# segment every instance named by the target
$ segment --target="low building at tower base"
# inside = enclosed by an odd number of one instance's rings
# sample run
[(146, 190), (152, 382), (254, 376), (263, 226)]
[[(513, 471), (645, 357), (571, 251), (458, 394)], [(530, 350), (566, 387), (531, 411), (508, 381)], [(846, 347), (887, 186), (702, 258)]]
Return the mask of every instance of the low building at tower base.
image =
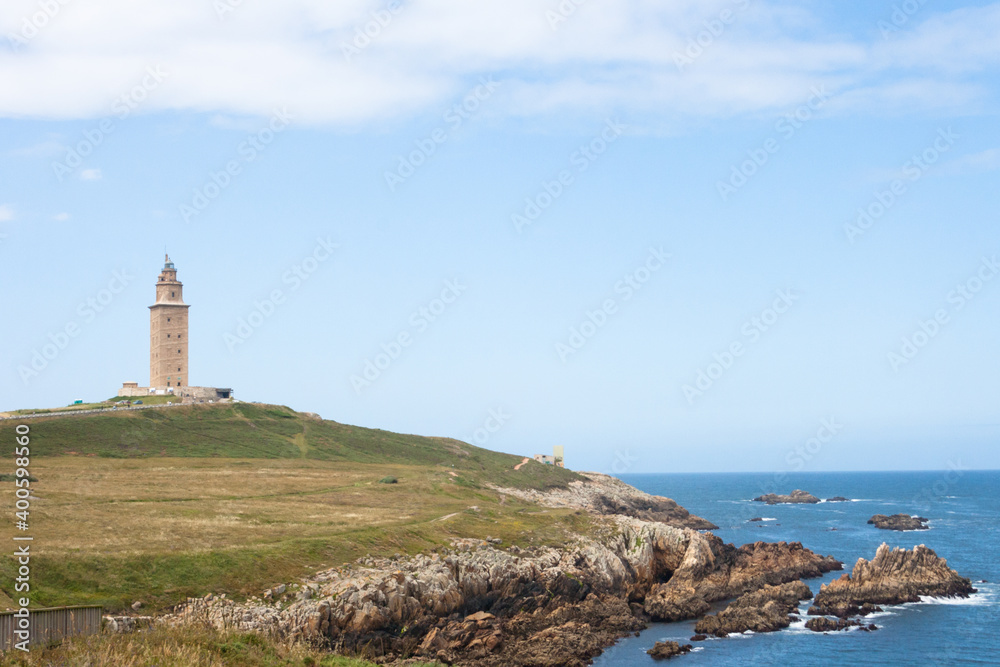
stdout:
[(233, 390), (229, 388), (184, 386), (178, 387), (139, 387), (137, 382), (125, 382), (118, 392), (118, 397), (139, 398), (146, 396), (167, 395), (173, 395), (181, 397), (184, 403), (215, 402), (233, 399)]

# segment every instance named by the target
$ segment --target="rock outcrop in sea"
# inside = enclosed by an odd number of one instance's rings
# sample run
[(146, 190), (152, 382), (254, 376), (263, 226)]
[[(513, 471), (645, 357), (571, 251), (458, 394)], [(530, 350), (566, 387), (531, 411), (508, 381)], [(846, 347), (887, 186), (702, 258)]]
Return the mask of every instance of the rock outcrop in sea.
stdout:
[(776, 586), (770, 586), (742, 595), (717, 614), (704, 616), (695, 626), (695, 633), (722, 637), (750, 630), (756, 632), (773, 632), (788, 627), (795, 619), (794, 615), (800, 601), (812, 598), (812, 593), (807, 585), (800, 581), (795, 581)]
[(768, 585), (777, 585), (802, 579), (818, 577), (827, 572), (842, 569), (843, 564), (829, 556), (820, 556), (805, 548), (798, 542), (789, 543), (783, 542), (774, 543), (758, 542), (737, 548), (723, 542), (712, 534), (691, 541), (682, 561), (666, 582), (653, 585), (645, 599), (644, 611), (654, 620), (669, 622), (696, 618), (708, 612), (711, 603), (737, 597)]
[(880, 529), (900, 531), (923, 530), (928, 530), (929, 526), (926, 525), (929, 519), (921, 517), (904, 514), (898, 514), (889, 516), (881, 514), (876, 514), (866, 522), (873, 525)]
[(815, 504), (821, 502), (819, 498), (807, 492), (797, 489), (786, 495), (780, 495), (772, 493), (760, 496), (752, 500), (755, 502), (763, 502), (769, 505), (782, 504)]
[(691, 644), (681, 645), (677, 642), (672, 641), (656, 642), (653, 648), (649, 649), (646, 653), (656, 660), (669, 659), (690, 652), (693, 648)]
[(865, 611), (864, 605), (888, 605), (919, 601), (921, 596), (965, 598), (976, 592), (969, 579), (962, 577), (947, 565), (947, 561), (925, 546), (920, 545), (911, 550), (892, 548), (884, 543), (878, 548), (874, 560), (859, 559), (850, 574), (846, 574), (822, 587), (809, 611), (809, 615), (830, 615), (845, 618)]
[[(519, 665), (582, 666), (616, 640), (644, 627), (647, 616), (658, 619), (695, 618), (706, 612), (710, 603), (843, 567), (836, 559), (817, 555), (796, 543), (757, 543), (737, 548), (692, 528), (613, 513), (597, 519), (603, 533), (580, 537), (565, 547), (503, 548), (485, 540), (456, 540), (452, 548), (433, 553), (390, 559), (365, 558), (350, 566), (326, 570), (268, 599), (252, 599), (240, 604), (221, 596), (191, 599), (162, 621), (168, 623), (206, 623), (217, 628), (267, 633), (281, 639), (300, 640), (342, 652), (359, 654), (381, 662), (405, 655), (484, 667)], [(704, 521), (651, 495), (642, 503), (641, 492), (634, 489), (626, 494), (616, 479), (603, 489), (574, 494), (592, 503), (600, 495), (631, 513), (651, 512), (685, 525)], [(606, 485), (597, 475), (594, 486)]]
[(875, 624), (866, 624), (859, 620), (854, 619), (832, 618), (822, 616), (809, 619), (806, 623), (805, 627), (814, 632), (831, 632), (847, 630), (852, 627), (857, 627), (862, 630), (869, 632), (879, 630)]

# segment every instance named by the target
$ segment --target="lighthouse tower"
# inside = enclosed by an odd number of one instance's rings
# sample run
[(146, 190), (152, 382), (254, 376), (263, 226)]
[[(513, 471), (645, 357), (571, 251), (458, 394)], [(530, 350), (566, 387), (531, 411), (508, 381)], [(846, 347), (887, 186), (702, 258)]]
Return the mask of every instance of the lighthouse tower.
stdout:
[(156, 284), (156, 302), (150, 307), (150, 388), (168, 387), (188, 387), (188, 305), (183, 302), (182, 283), (178, 281), (176, 268), (167, 254), (165, 264)]

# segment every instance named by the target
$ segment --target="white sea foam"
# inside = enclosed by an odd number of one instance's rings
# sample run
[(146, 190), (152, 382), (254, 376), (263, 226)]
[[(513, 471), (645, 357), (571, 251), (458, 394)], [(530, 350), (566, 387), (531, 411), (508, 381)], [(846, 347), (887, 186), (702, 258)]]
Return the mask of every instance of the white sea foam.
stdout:
[(951, 597), (942, 597), (920, 596), (920, 603), (909, 603), (914, 605), (921, 604), (933, 604), (946, 605), (969, 606), (988, 606), (994, 604), (993, 595), (986, 591), (982, 591), (967, 598)]

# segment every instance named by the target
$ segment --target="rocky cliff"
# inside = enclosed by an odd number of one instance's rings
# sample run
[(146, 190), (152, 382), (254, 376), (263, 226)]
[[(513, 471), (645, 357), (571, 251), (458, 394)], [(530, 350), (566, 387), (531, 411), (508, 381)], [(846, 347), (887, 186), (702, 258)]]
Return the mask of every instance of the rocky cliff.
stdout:
[(692, 539), (681, 563), (665, 582), (654, 585), (645, 599), (645, 610), (654, 620), (673, 621), (695, 618), (707, 612), (709, 603), (736, 597), (769, 585), (777, 585), (805, 578), (819, 577), (826, 572), (842, 569), (843, 564), (830, 556), (820, 556), (805, 548), (799, 543), (771, 543), (759, 542), (738, 547), (724, 543), (713, 535), (700, 535)]
[(893, 548), (884, 543), (877, 549), (875, 558), (870, 562), (862, 558), (858, 560), (851, 574), (847, 574), (823, 586), (816, 597), (814, 606), (809, 610), (810, 614), (844, 617), (858, 614), (864, 605), (895, 604), (919, 601), (920, 596), (949, 597), (967, 597), (976, 591), (969, 580), (948, 567), (945, 559), (938, 557), (934, 551), (923, 545), (916, 546), (913, 550)]
[(384, 660), (408, 654), (471, 665), (582, 665), (618, 638), (643, 627), (642, 606), (663, 618), (666, 605), (685, 609), (670, 615), (688, 618), (704, 613), (707, 603), (803, 576), (814, 576), (841, 565), (802, 548), (798, 543), (757, 544), (736, 548), (694, 530), (616, 515), (604, 518), (605, 533), (596, 538), (583, 537), (567, 548), (502, 549), (485, 541), (458, 540), (452, 550), (400, 559), (366, 559), (352, 566), (324, 571), (273, 602), (255, 599), (242, 604), (220, 597), (192, 599), (164, 621), (169, 623), (204, 622), (216, 627), (263, 632)]
[(645, 493), (609, 475), (585, 472), (580, 474), (588, 479), (584, 482), (571, 482), (566, 489), (554, 489), (542, 492), (533, 490), (493, 487), (496, 491), (551, 507), (578, 507), (598, 515), (619, 515), (699, 530), (712, 530), (719, 527), (705, 519), (692, 515), (672, 499)]
[(706, 616), (697, 622), (695, 629), (695, 633), (720, 637), (749, 630), (756, 632), (772, 632), (788, 627), (794, 619), (792, 615), (796, 610), (800, 601), (810, 599), (812, 594), (809, 588), (801, 581), (795, 581), (777, 586), (770, 586), (742, 595), (717, 614)]

